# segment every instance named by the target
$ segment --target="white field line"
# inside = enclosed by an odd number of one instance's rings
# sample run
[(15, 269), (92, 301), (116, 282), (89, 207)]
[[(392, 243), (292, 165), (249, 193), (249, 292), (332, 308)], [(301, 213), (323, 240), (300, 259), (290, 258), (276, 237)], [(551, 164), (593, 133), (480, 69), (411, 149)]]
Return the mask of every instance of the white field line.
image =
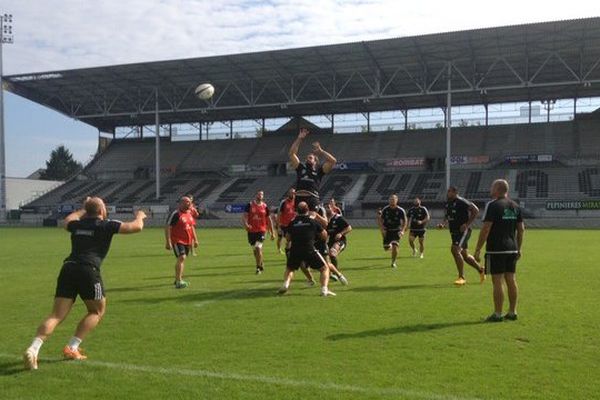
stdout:
[[(222, 300), (225, 300), (230, 298), (234, 298), (244, 293), (250, 292), (264, 287), (273, 284), (269, 282), (267, 282), (260, 285), (236, 292), (229, 293), (225, 295), (209, 300), (194, 303), (194, 306), (200, 308)], [(273, 292), (275, 297), (276, 290), (274, 288)]]
[[(224, 380), (261, 383), (280, 386), (354, 393), (361, 393), (369, 395), (376, 395), (407, 399), (438, 400), (480, 400), (476, 398), (457, 395), (444, 395), (407, 389), (388, 387), (379, 388), (375, 387), (362, 386), (303, 380), (296, 380), (292, 379), (259, 375), (250, 375), (235, 373), (179, 368), (170, 368), (90, 360), (83, 361), (65, 362), (65, 365), (80, 367), (98, 367), (140, 373), (208, 378)], [(0, 358), (19, 360), (15, 355), (0, 353)], [(43, 360), (54, 361), (62, 360), (57, 358), (43, 358), (39, 361), (43, 369)]]

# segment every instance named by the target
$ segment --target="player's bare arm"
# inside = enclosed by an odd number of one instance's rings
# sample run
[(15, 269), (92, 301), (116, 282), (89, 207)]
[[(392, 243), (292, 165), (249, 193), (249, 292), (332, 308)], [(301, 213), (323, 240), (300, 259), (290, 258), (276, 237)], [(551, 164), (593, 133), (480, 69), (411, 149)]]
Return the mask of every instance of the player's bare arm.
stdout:
[(296, 169), (300, 163), (300, 160), (297, 154), (298, 154), (299, 148), (302, 141), (309, 133), (308, 129), (302, 128), (299, 132), (298, 136), (292, 144), (289, 151), (289, 159), (291, 164), (294, 169)]
[(489, 222), (484, 222), (480, 232), (478, 240), (475, 251), (474, 256), (477, 262), (480, 262), (480, 256), (481, 250), (486, 242), (490, 232), (493, 223), (488, 221)]
[(124, 222), (120, 225), (119, 230), (119, 234), (130, 234), (137, 233), (143, 230), (144, 224), (144, 219), (148, 217), (143, 210), (138, 210), (133, 221), (128, 222)]
[(343, 237), (349, 234), (352, 230), (352, 226), (348, 225), (346, 228), (336, 235), (335, 239), (338, 240), (339, 240)]
[(319, 142), (315, 142), (311, 145), (313, 145), (313, 153), (320, 157), (324, 159), (324, 162), (322, 167), (325, 174), (329, 173), (334, 167), (338, 160), (331, 154), (326, 151), (321, 147)]
[(518, 249), (517, 259), (521, 259), (521, 251), (523, 240), (525, 228), (524, 222), (521, 222), (517, 223), (517, 251)]
[(249, 223), (248, 222), (248, 213), (243, 213), (242, 218), (242, 223), (246, 230), (252, 229)]
[(475, 204), (471, 203), (469, 207), (469, 219), (466, 224), (462, 225), (461, 228), (461, 232), (467, 231), (466, 230), (470, 227), (471, 227), (473, 223), (477, 217), (479, 213), (479, 209)]

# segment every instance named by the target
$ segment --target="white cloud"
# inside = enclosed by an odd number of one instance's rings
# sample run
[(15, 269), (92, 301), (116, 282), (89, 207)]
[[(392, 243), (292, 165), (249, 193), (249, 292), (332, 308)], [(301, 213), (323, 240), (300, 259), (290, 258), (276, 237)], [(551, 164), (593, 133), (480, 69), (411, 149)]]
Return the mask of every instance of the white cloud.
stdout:
[(423, 0), (417, 3), (393, 0), (368, 1), (350, 0), (273, 0), (269, 1), (209, 0), (129, 0), (96, 2), (89, 0), (3, 0), (3, 9), (14, 14), (15, 45), (7, 46), (5, 53), (5, 72), (16, 73), (214, 55), (412, 35), (491, 26), (600, 15), (600, 7), (596, 2), (580, 1), (564, 2), (540, 7), (539, 3), (510, 0), (499, 2)]

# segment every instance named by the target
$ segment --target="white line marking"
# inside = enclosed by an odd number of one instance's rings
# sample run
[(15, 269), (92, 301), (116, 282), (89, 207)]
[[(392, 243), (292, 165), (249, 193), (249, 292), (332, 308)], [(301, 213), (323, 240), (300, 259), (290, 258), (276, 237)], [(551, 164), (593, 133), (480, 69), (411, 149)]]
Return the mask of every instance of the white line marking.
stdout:
[[(81, 367), (97, 367), (115, 369), (125, 371), (165, 375), (173, 375), (210, 378), (226, 380), (256, 382), (280, 386), (307, 388), (321, 390), (329, 390), (387, 396), (400, 396), (404, 398), (434, 400), (481, 400), (477, 398), (452, 395), (443, 395), (407, 389), (388, 387), (379, 388), (342, 384), (304, 380), (294, 380), (285, 378), (213, 371), (178, 368), (168, 368), (90, 360), (82, 361), (67, 361), (65, 365)], [(19, 360), (22, 358), (0, 352), (0, 358)], [(63, 359), (57, 358), (44, 358), (40, 360), (42, 365), (44, 360), (49, 361), (58, 361)]]
[[(232, 298), (232, 299), (245, 293), (260, 289), (271, 284), (269, 281), (260, 285), (244, 290), (230, 293), (213, 299), (200, 302), (194, 304), (195, 307), (201, 308), (203, 307), (219, 301)], [(276, 290), (273, 290), (274, 298), (275, 296)]]

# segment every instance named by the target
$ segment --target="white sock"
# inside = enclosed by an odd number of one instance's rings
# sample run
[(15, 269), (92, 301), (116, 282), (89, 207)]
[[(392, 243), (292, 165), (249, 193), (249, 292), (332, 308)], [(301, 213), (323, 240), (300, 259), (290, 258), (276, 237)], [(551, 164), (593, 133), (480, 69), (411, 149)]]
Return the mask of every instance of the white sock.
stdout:
[(32, 342), (29, 348), (30, 349), (34, 352), (34, 353), (37, 358), (40, 349), (44, 342), (43, 341), (43, 340), (37, 337), (36, 336)]
[(283, 287), (286, 289), (288, 289), (290, 284), (289, 282), (284, 282)]
[(328, 291), (328, 287), (326, 286), (322, 286), (321, 288), (321, 292), (323, 293), (327, 293)]
[(82, 341), (83, 340), (74, 336), (69, 340), (69, 341), (67, 345), (69, 347), (73, 350), (77, 350)]

